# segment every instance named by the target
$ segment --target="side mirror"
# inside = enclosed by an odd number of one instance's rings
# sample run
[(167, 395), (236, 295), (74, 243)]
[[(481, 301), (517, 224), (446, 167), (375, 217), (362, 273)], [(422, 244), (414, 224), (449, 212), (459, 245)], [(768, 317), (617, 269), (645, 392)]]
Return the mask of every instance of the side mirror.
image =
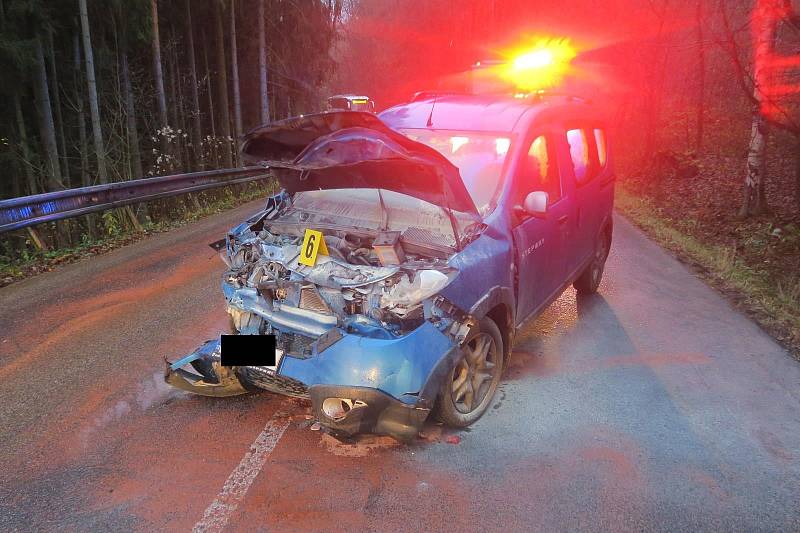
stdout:
[(535, 191), (528, 194), (525, 199), (523, 207), (526, 214), (539, 218), (545, 218), (547, 214), (547, 210), (549, 198), (548, 193), (543, 191)]

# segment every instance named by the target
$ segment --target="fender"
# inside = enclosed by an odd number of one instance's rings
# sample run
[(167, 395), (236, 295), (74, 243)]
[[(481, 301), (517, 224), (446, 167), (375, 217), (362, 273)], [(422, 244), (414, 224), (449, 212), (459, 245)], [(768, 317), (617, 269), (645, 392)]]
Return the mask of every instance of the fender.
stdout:
[(469, 314), (477, 319), (483, 318), (493, 308), (500, 304), (504, 304), (507, 308), (511, 316), (509, 318), (509, 324), (514, 324), (516, 307), (514, 294), (511, 288), (498, 286), (494, 286), (488, 290), (486, 294), (473, 305), (469, 311)]

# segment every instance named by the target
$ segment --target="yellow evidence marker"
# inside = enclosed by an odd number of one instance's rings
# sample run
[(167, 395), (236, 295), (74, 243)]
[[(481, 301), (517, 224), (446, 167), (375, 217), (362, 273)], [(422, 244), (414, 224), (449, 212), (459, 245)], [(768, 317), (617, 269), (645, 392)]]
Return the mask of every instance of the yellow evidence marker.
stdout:
[(310, 229), (306, 229), (299, 258), (298, 263), (312, 267), (315, 265), (318, 254), (329, 255), (322, 232)]

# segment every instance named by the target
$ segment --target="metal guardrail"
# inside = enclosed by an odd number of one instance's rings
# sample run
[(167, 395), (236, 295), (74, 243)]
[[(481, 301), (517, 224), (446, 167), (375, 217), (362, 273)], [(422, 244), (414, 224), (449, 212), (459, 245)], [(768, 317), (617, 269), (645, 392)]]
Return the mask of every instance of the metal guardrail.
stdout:
[(133, 180), (80, 188), (76, 188), (4, 200), (0, 201), (0, 233), (23, 228), (46, 222), (60, 220), (141, 202), (240, 183), (270, 178), (267, 168), (261, 167), (242, 167), (244, 168), (214, 170)]

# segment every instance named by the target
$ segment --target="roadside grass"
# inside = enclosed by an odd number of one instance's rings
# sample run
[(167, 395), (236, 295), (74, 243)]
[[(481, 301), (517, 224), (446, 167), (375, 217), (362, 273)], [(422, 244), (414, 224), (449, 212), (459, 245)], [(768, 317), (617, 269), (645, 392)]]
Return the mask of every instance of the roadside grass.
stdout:
[[(651, 199), (633, 192), (618, 181), (615, 200), (617, 210), (662, 246), (677, 255), (679, 259), (693, 267), (706, 280), (758, 323), (763, 328), (791, 351), (796, 358), (800, 359), (800, 279), (797, 272), (785, 272), (785, 277), (777, 276), (774, 271), (750, 261), (732, 245), (719, 245), (702, 239), (703, 234), (693, 235), (692, 230), (700, 224), (697, 220), (687, 219), (676, 221), (669, 217)], [(754, 242), (745, 242), (752, 246)]]
[[(204, 201), (198, 201), (192, 209), (182, 209), (165, 220), (141, 222), (141, 231), (127, 227), (120, 221), (120, 217), (112, 211), (103, 212), (100, 216), (105, 235), (93, 239), (84, 233), (79, 243), (74, 246), (41, 251), (29, 246), (11, 253), (7, 248), (5, 252), (0, 247), (0, 287), (51, 270), (59, 265), (72, 263), (85, 257), (98, 255), (140, 240), (150, 234), (168, 231), (205, 217), (225, 211), (256, 199), (265, 198), (274, 192), (274, 183), (252, 183), (238, 193), (226, 188), (223, 195), (206, 196), (196, 195)], [(189, 199), (189, 194), (182, 196), (185, 200)]]

